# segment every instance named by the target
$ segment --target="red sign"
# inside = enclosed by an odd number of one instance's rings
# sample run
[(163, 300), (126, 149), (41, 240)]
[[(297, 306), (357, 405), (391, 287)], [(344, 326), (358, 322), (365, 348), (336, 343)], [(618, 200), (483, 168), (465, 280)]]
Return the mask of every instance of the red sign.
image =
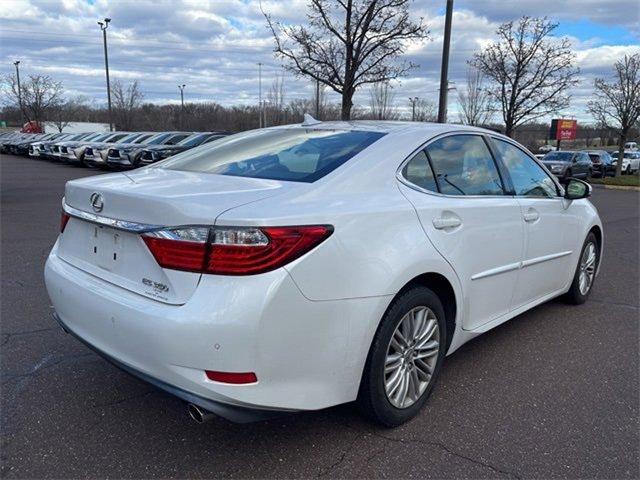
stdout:
[(553, 119), (551, 125), (550, 134), (550, 138), (556, 140), (575, 140), (577, 132), (577, 120), (567, 119)]

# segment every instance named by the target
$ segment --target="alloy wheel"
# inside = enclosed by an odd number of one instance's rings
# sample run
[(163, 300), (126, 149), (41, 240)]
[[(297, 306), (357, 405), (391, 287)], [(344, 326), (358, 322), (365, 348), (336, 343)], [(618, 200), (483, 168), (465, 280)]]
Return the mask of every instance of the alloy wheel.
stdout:
[(385, 392), (392, 405), (398, 408), (407, 408), (414, 404), (423, 394), (430, 382), (437, 363), (440, 344), (440, 332), (438, 320), (432, 310), (425, 306), (419, 306), (412, 309), (402, 317), (395, 330), (388, 345), (384, 366), (384, 374)]
[(595, 274), (597, 256), (596, 251), (596, 247), (593, 242), (589, 242), (586, 246), (583, 252), (580, 263), (579, 284), (578, 284), (581, 295), (586, 295), (589, 291), (592, 285)]

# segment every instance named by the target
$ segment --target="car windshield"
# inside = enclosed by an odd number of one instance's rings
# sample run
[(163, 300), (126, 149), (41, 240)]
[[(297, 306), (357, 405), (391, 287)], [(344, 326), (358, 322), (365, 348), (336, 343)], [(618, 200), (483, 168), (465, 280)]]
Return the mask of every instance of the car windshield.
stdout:
[(634, 159), (639, 158), (640, 158), (640, 153), (632, 152), (625, 152), (624, 154), (624, 158)]
[(95, 140), (103, 135), (104, 134), (96, 133), (92, 133), (82, 140), (88, 141), (92, 141)]
[(199, 145), (207, 139), (211, 135), (204, 133), (202, 134), (195, 134), (188, 137), (175, 144), (181, 146), (191, 147)]
[(161, 168), (255, 178), (304, 182), (313, 182), (323, 177), (381, 138), (385, 133), (367, 131), (289, 128), (280, 128), (272, 130), (252, 131), (230, 136), (198, 149), (187, 151), (159, 164), (157, 168)]
[(574, 154), (573, 152), (560, 152), (554, 151), (556, 152), (550, 152), (546, 154), (543, 160), (546, 161), (558, 161), (567, 162), (571, 161), (572, 158)]
[(150, 145), (156, 145), (160, 144), (165, 140), (171, 135), (174, 135), (171, 133), (161, 133), (156, 135), (145, 144)]
[(134, 134), (129, 134), (119, 139), (114, 141), (114, 143), (134, 143), (132, 142), (140, 136), (140, 134), (138, 133), (132, 133)]
[(109, 133), (104, 133), (94, 138), (92, 141), (97, 142), (101, 142), (107, 139), (112, 136), (113, 136), (113, 133), (111, 132), (107, 132)]
[(152, 137), (152, 134), (142, 134), (132, 142), (130, 143), (139, 144), (140, 144), (144, 142), (148, 139)]

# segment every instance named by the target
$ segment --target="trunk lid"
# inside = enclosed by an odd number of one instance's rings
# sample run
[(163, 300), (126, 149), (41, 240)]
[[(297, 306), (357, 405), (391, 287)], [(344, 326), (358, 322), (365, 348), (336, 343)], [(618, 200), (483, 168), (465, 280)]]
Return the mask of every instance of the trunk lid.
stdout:
[[(217, 217), (227, 210), (283, 193), (296, 186), (286, 182), (152, 168), (133, 172), (104, 175), (67, 182), (65, 193), (65, 204), (75, 209), (110, 219), (161, 226), (202, 225), (213, 225)], [(138, 233), (117, 229), (78, 218), (72, 217), (60, 237), (58, 253), (63, 260), (95, 276), (134, 292), (170, 304), (185, 304), (197, 287), (201, 274), (161, 268)], [(102, 196), (102, 209), (98, 212), (92, 207), (91, 196), (97, 193)]]

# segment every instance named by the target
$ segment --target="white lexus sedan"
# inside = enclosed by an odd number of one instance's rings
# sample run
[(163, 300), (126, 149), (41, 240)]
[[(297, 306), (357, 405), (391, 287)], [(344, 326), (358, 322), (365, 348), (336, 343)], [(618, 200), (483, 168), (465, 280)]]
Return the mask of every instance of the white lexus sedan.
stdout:
[(257, 130), (234, 135), (138, 170), (70, 181), (66, 184), (60, 235), (45, 265), (46, 285), (61, 326), (120, 367), (187, 401), (191, 416), (200, 422), (216, 414), (241, 423), (293, 411), (314, 410), (357, 400), (366, 414), (387, 427), (399, 425), (415, 416), (428, 399), (446, 356), (474, 337), (560, 294), (574, 305), (586, 301), (598, 271), (603, 243), (602, 223), (588, 198), (592, 189), (583, 181), (571, 179), (564, 189), (533, 155), (513, 140), (487, 130), (455, 125), (393, 122), (319, 122), (309, 118), (303, 124)]

